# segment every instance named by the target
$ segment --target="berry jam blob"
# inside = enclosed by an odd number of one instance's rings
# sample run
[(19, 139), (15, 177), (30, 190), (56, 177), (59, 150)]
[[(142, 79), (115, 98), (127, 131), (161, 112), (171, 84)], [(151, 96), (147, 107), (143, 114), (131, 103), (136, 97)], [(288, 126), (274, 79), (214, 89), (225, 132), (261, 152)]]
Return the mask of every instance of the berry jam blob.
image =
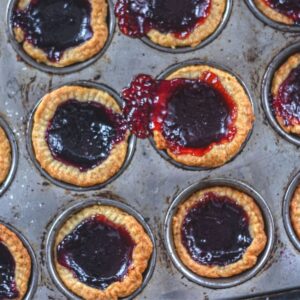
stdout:
[(87, 0), (32, 0), (24, 10), (14, 9), (12, 17), (12, 23), (15, 28), (21, 28), (24, 33), (25, 40), (46, 53), (49, 60), (53, 62), (58, 62), (61, 58), (65, 50), (79, 45), (85, 42), (91, 38), (93, 34), (90, 22), (91, 14), (91, 3)]
[(75, 166), (83, 171), (96, 167), (108, 157), (114, 145), (124, 140), (126, 132), (126, 125), (124, 119), (121, 114), (116, 113), (97, 102), (79, 102), (78, 100), (70, 99), (58, 106), (54, 115), (48, 126), (46, 136), (46, 140), (50, 150), (54, 158), (66, 164)]
[(267, 5), (273, 9), (286, 16), (292, 19), (296, 23), (294, 24), (300, 25), (300, 3), (299, 1), (291, 0), (264, 0)]
[(140, 38), (146, 35), (152, 28), (162, 33), (173, 33), (178, 38), (186, 38), (198, 25), (203, 23), (209, 14), (211, 4), (211, 0), (141, 0), (118, 0), (115, 9), (115, 13), (117, 17), (120, 30), (126, 35), (133, 37)]
[(121, 281), (127, 273), (132, 260), (132, 255), (135, 244), (131, 237), (125, 228), (112, 222), (102, 215), (95, 215), (83, 221), (58, 244), (57, 249), (57, 259), (60, 264), (70, 270), (77, 279), (83, 283), (95, 288), (103, 290), (116, 281)]
[(18, 298), (19, 294), (19, 293), (16, 286), (15, 277), (15, 262), (14, 258), (7, 247), (0, 241), (0, 299), (14, 299)]
[(123, 90), (122, 96), (125, 102), (125, 106), (123, 111), (128, 123), (129, 129), (140, 138), (146, 138), (152, 135), (153, 131), (160, 131), (167, 143), (170, 150), (176, 154), (189, 154), (201, 156), (211, 150), (214, 145), (230, 142), (234, 138), (236, 131), (235, 123), (237, 108), (233, 99), (227, 92), (216, 75), (211, 72), (205, 72), (201, 78), (197, 79), (189, 79), (181, 78), (169, 80), (155, 80), (151, 77), (147, 75), (140, 75), (135, 78), (129, 87)]
[(214, 193), (210, 192), (205, 194), (204, 198), (191, 208), (187, 213), (183, 222), (181, 230), (182, 238), (182, 242), (192, 259), (201, 264), (223, 266), (233, 263), (241, 259), (246, 250), (252, 242), (252, 238), (249, 232), (249, 222), (248, 217), (244, 209), (227, 196), (220, 196)]
[(276, 115), (281, 116), (286, 126), (296, 124), (300, 124), (300, 66), (293, 69), (285, 80), (280, 86), (277, 94), (274, 98), (272, 104)]

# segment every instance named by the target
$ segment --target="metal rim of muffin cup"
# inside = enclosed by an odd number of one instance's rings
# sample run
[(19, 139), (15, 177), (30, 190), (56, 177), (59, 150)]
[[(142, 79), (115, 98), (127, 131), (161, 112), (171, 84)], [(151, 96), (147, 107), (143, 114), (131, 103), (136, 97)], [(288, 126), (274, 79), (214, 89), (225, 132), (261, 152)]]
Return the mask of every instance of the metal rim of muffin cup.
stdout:
[(245, 0), (246, 3), (251, 12), (253, 13), (255, 17), (265, 24), (273, 28), (278, 30), (283, 31), (294, 33), (299, 33), (300, 31), (300, 26), (298, 25), (290, 25), (278, 22), (275, 21), (266, 16), (265, 14), (258, 9), (253, 0)]
[[(246, 85), (241, 78), (230, 69), (222, 65), (214, 63), (207, 61), (196, 59), (192, 59), (183, 62), (174, 64), (169, 67), (155, 78), (159, 80), (164, 79), (176, 71), (182, 68), (194, 65), (206, 65), (226, 72), (230, 74), (235, 77), (243, 88), (250, 101), (253, 111), (255, 116), (255, 108), (253, 99), (251, 94), (249, 90)], [(149, 139), (151, 144), (159, 155), (167, 161), (173, 165), (179, 168), (190, 171), (199, 171), (212, 170), (223, 166), (233, 161), (243, 151), (251, 136), (253, 131), (254, 125), (254, 121), (252, 128), (249, 132), (245, 140), (241, 146), (238, 152), (231, 159), (220, 166), (212, 167), (206, 167), (188, 166), (178, 162), (169, 156), (166, 150), (157, 149), (156, 144), (152, 135)]]
[(296, 174), (296, 175), (292, 180), (289, 185), (287, 190), (284, 196), (282, 211), (283, 220), (285, 228), (286, 231), (290, 240), (294, 246), (299, 252), (300, 250), (300, 241), (295, 232), (291, 221), (290, 210), (290, 205), (295, 191), (299, 185), (300, 181), (300, 172)]
[(67, 74), (79, 71), (89, 66), (94, 63), (104, 55), (111, 43), (114, 35), (116, 25), (116, 21), (114, 13), (114, 5), (112, 0), (106, 0), (108, 5), (108, 13), (107, 17), (108, 31), (108, 37), (102, 49), (92, 57), (82, 62), (75, 63), (75, 64), (63, 67), (58, 67), (50, 66), (46, 64), (38, 62), (24, 51), (22, 44), (17, 42), (14, 35), (12, 23), (12, 15), (14, 8), (17, 4), (19, 0), (10, 0), (7, 8), (6, 17), (6, 30), (9, 41), (16, 52), (21, 58), (25, 62), (29, 65), (41, 71), (48, 73), (60, 75)]
[[(65, 189), (80, 192), (87, 191), (91, 191), (101, 189), (111, 183), (119, 177), (120, 177), (130, 164), (135, 152), (136, 144), (136, 139), (135, 135), (130, 134), (128, 141), (127, 154), (124, 162), (122, 166), (118, 172), (114, 176), (110, 178), (106, 181), (102, 183), (87, 187), (82, 187), (70, 184), (59, 180), (54, 178), (47, 173), (41, 166), (37, 160), (34, 151), (32, 141), (32, 132), (35, 112), (42, 100), (44, 95), (36, 104), (30, 114), (29, 119), (27, 124), (26, 141), (27, 149), (32, 162), (41, 174), (44, 177), (52, 183), (57, 186)], [(104, 91), (111, 95), (118, 104), (121, 109), (123, 105), (123, 102), (117, 92), (110, 87), (105, 84), (88, 81), (80, 80), (82, 81), (75, 81), (63, 84), (56, 87), (51, 90), (52, 91), (64, 86), (81, 86), (91, 88), (99, 89)]]
[[(176, 268), (188, 279), (193, 282), (202, 286), (213, 289), (220, 289), (229, 288), (243, 283), (249, 280), (259, 273), (269, 259), (274, 245), (275, 237), (275, 232), (274, 221), (269, 207), (263, 197), (253, 188), (247, 184), (238, 180), (222, 178), (204, 180), (193, 184), (186, 188), (176, 196), (174, 198), (166, 214), (164, 225), (164, 236), (165, 244), (168, 254)], [(253, 268), (247, 270), (240, 274), (226, 278), (215, 278), (217, 279), (203, 277), (194, 273), (186, 267), (177, 255), (173, 239), (172, 220), (174, 215), (177, 211), (178, 206), (190, 197), (194, 193), (200, 190), (211, 187), (215, 187), (217, 186), (231, 187), (247, 194), (252, 197), (260, 209), (264, 219), (265, 226), (265, 230), (267, 237), (267, 243), (262, 253), (260, 254), (256, 264)]]
[(229, 20), (231, 13), (233, 4), (233, 0), (227, 0), (226, 5), (225, 11), (224, 11), (222, 19), (220, 23), (214, 32), (202, 41), (201, 43), (194, 47), (187, 46), (183, 47), (172, 48), (168, 47), (161, 46), (155, 43), (149, 38), (146, 36), (142, 38), (141, 39), (142, 42), (148, 46), (154, 49), (158, 50), (162, 52), (174, 54), (181, 54), (196, 51), (206, 46), (212, 42), (219, 36), (226, 26)]
[(13, 180), (15, 176), (17, 170), (19, 155), (17, 142), (13, 132), (6, 121), (1, 117), (0, 118), (0, 126), (4, 131), (5, 132), (10, 144), (11, 150), (11, 164), (10, 169), (6, 178), (2, 184), (0, 184), (0, 197), (2, 196), (9, 187)]
[(82, 298), (80, 298), (67, 289), (61, 280), (56, 270), (54, 262), (54, 248), (56, 235), (58, 231), (64, 224), (72, 215), (81, 211), (83, 209), (95, 205), (113, 206), (127, 213), (135, 218), (143, 227), (145, 231), (151, 240), (153, 247), (153, 251), (146, 270), (144, 271), (142, 284), (134, 293), (127, 297), (120, 299), (127, 300), (132, 299), (142, 292), (150, 280), (154, 272), (157, 254), (155, 238), (152, 231), (150, 227), (144, 219), (142, 215), (129, 205), (115, 200), (101, 198), (96, 200), (84, 200), (79, 203), (73, 204), (65, 209), (59, 216), (55, 218), (50, 228), (46, 238), (46, 260), (48, 271), (53, 281), (59, 290), (66, 296), (70, 299), (78, 300)]
[(17, 235), (17, 236), (21, 241), (24, 246), (27, 250), (31, 260), (31, 273), (27, 291), (23, 299), (25, 300), (29, 300), (33, 299), (33, 295), (35, 294), (37, 288), (39, 275), (39, 272), (37, 260), (35, 253), (32, 247), (28, 241), (22, 233), (14, 227), (8, 223), (5, 223), (7, 222), (1, 220), (0, 223)]
[(265, 112), (267, 118), (269, 122), (275, 131), (284, 138), (295, 145), (300, 146), (300, 138), (293, 134), (285, 132), (279, 124), (276, 119), (275, 115), (271, 106), (271, 90), (273, 78), (275, 73), (278, 69), (289, 57), (297, 52), (300, 52), (300, 42), (298, 42), (286, 48), (277, 54), (273, 59), (269, 65), (264, 75), (262, 83), (262, 105)]

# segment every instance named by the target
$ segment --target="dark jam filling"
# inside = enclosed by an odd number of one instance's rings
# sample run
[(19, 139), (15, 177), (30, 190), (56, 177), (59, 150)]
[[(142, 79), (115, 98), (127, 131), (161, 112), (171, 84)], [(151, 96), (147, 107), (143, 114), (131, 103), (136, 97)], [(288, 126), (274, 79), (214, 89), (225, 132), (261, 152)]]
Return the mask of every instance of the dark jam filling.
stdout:
[(193, 30), (196, 26), (204, 22), (207, 17), (208, 16), (211, 4), (211, 0), (131, 0), (118, 0), (115, 9), (115, 13), (117, 17), (120, 30), (126, 35), (133, 37), (144, 37), (151, 29), (155, 29), (162, 33), (174, 33), (177, 38), (186, 38)]
[(173, 152), (177, 154), (190, 154), (198, 156), (204, 155), (216, 144), (226, 143), (230, 141), (234, 138), (236, 131), (235, 122), (237, 109), (234, 101), (224, 88), (216, 75), (210, 72), (206, 72), (200, 79), (185, 79), (161, 80), (157, 81), (146, 75), (139, 75), (131, 84), (129, 88), (123, 90), (123, 98), (125, 102), (124, 114), (127, 119), (129, 127), (134, 134), (141, 138), (145, 138), (151, 135), (153, 130), (160, 131), (163, 135), (168, 144), (168, 148)]
[(219, 196), (210, 192), (205, 195), (204, 199), (189, 210), (184, 220), (182, 227), (182, 242), (190, 255), (196, 262), (206, 265), (213, 265), (224, 266), (240, 260), (252, 241), (249, 231), (248, 217), (245, 211), (231, 199), (225, 196)]
[(16, 286), (15, 277), (15, 261), (12, 255), (9, 250), (4, 244), (0, 242), (0, 299), (14, 299), (18, 297), (19, 293)]
[(105, 216), (99, 215), (86, 219), (81, 223), (69, 234), (64, 238), (57, 248), (57, 259), (60, 264), (70, 270), (79, 281), (92, 287), (103, 290), (116, 281), (121, 281), (127, 273), (132, 260), (132, 255), (135, 244), (126, 229), (108, 220)]
[(293, 19), (296, 24), (300, 25), (300, 1), (296, 0), (264, 0), (267, 5), (273, 9), (286, 16)]
[(276, 96), (273, 100), (273, 107), (276, 115), (278, 115), (282, 117), (284, 121), (285, 125), (300, 124), (300, 66), (293, 69), (286, 79), (280, 86), (278, 92)]
[(64, 51), (69, 48), (76, 46), (90, 39), (93, 34), (90, 22), (91, 12), (91, 5), (89, 0), (32, 0), (25, 10), (15, 9), (13, 13), (12, 22), (14, 27), (20, 27), (25, 34), (25, 40), (46, 52), (49, 60), (55, 62), (59, 61)]
[(93, 168), (105, 160), (109, 155), (111, 150), (115, 144), (120, 142), (124, 139), (126, 131), (126, 124), (121, 114), (117, 114), (99, 103), (91, 101), (89, 102), (81, 102), (71, 99), (58, 106), (53, 118), (49, 123), (46, 135), (46, 140), (50, 150), (54, 158), (67, 164), (77, 167), (82, 171)]

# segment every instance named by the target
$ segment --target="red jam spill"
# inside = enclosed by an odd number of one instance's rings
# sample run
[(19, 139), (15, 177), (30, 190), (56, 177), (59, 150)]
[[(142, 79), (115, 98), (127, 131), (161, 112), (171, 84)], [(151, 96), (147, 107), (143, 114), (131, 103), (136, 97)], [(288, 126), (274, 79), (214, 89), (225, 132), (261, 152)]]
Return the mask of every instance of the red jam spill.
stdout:
[(78, 45), (90, 39), (93, 34), (90, 23), (91, 5), (89, 0), (31, 0), (28, 6), (24, 11), (16, 8), (13, 12), (12, 21), (14, 27), (19, 27), (24, 31), (26, 41), (43, 50), (46, 52), (49, 60), (55, 62), (60, 60), (65, 50)]
[(274, 9), (280, 13), (287, 16), (288, 17), (293, 19), (295, 23), (300, 25), (300, 2), (297, 0), (264, 0), (267, 5), (273, 9)]
[(122, 95), (125, 102), (125, 106), (123, 112), (126, 118), (130, 130), (140, 138), (146, 138), (150, 136), (153, 130), (160, 131), (163, 135), (168, 144), (168, 149), (177, 154), (191, 154), (197, 156), (201, 156), (211, 150), (213, 146), (229, 142), (233, 139), (236, 133), (235, 121), (237, 113), (237, 109), (233, 99), (227, 92), (216, 75), (211, 72), (207, 72), (199, 79), (187, 79), (181, 78), (170, 80), (155, 80), (151, 77), (147, 75), (140, 75), (136, 77), (128, 88), (124, 89)]
[(16, 286), (15, 277), (15, 262), (14, 258), (7, 247), (0, 241), (0, 299), (14, 299), (19, 297), (19, 293)]
[(225, 196), (220, 196), (211, 192), (206, 194), (202, 200), (189, 210), (185, 218), (181, 229), (182, 233), (182, 242), (190, 255), (196, 262), (206, 265), (213, 265), (224, 266), (240, 260), (252, 241), (249, 231), (249, 223), (247, 214), (242, 207), (238, 205), (231, 199)]
[(132, 261), (132, 255), (135, 244), (131, 237), (125, 228), (112, 222), (102, 215), (96, 215), (83, 221), (71, 232), (63, 239), (57, 247), (57, 259), (60, 264), (70, 270), (77, 279), (83, 283), (95, 288), (103, 290), (113, 283), (122, 280), (127, 273)]
[(124, 140), (127, 128), (126, 123), (122, 115), (116, 113), (97, 102), (81, 102), (71, 99), (58, 106), (53, 118), (49, 123), (46, 135), (46, 140), (50, 150), (54, 158), (68, 165), (72, 165), (76, 167), (82, 172), (95, 167), (105, 160), (109, 156), (110, 152), (114, 145)]
[(293, 69), (284, 82), (280, 85), (277, 96), (273, 100), (273, 107), (275, 114), (281, 116), (284, 121), (286, 126), (294, 124), (300, 124), (300, 66)]
[(186, 39), (195, 27), (203, 23), (209, 14), (211, 5), (211, 0), (158, 0), (154, 1), (146, 0), (118, 0), (114, 10), (117, 17), (120, 30), (126, 35), (133, 37), (144, 37), (151, 29), (155, 29), (162, 33), (173, 33), (177, 38)]

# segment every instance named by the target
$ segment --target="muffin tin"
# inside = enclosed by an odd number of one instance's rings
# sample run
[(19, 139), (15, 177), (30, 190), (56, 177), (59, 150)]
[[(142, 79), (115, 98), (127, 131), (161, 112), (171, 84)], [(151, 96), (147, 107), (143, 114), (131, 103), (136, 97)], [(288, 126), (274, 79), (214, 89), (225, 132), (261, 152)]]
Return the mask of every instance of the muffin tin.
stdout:
[[(273, 57), (288, 45), (296, 43), (298, 37), (291, 33), (286, 33), (264, 25), (252, 13), (244, 1), (234, 1), (228, 24), (219, 36), (206, 46), (187, 53), (167, 53), (153, 49), (138, 39), (131, 39), (120, 34), (117, 28), (112, 36), (112, 41), (103, 56), (84, 69), (75, 66), (67, 73), (64, 69), (60, 73), (65, 76), (44, 73), (39, 66), (33, 66), (19, 59), (11, 44), (5, 43), (9, 28), (5, 21), (5, 11), (9, 5), (9, 0), (0, 3), (0, 68), (0, 112), (11, 126), (19, 146), (19, 154), (18, 171), (10, 187), (0, 198), (2, 204), (0, 218), (21, 229), (22, 233), (29, 240), (38, 259), (40, 274), (37, 291), (32, 299), (52, 299), (61, 300), (67, 298), (52, 281), (46, 259), (49, 255), (46, 246), (46, 238), (51, 230), (50, 225), (56, 219), (56, 215), (70, 205), (80, 205), (86, 200), (114, 199), (120, 203), (124, 202), (139, 211), (152, 230), (156, 240), (157, 258), (152, 278), (136, 299), (196, 299), (203, 298), (216, 299), (248, 297), (299, 287), (300, 253), (293, 245), (285, 229), (282, 217), (283, 199), (289, 183), (299, 170), (298, 164), (300, 153), (295, 145), (280, 137), (269, 123), (263, 110), (261, 101), (263, 78)], [(148, 140), (138, 141), (135, 154), (123, 174), (104, 188), (91, 191), (75, 190), (58, 187), (41, 174), (32, 161), (26, 147), (26, 130), (30, 115), (39, 100), (54, 87), (81, 80), (86, 80), (104, 84), (119, 92), (131, 81), (132, 77), (140, 73), (147, 73), (155, 77), (174, 64), (197, 58), (205, 63), (212, 62), (230, 69), (241, 78), (252, 96), (256, 118), (252, 135), (241, 153), (231, 162), (219, 168), (211, 170), (194, 171), (178, 168), (160, 156)], [(214, 289), (197, 284), (185, 277), (174, 265), (165, 245), (164, 227), (166, 214), (175, 196), (191, 184), (214, 178), (235, 179), (247, 183), (265, 199), (273, 217), (275, 228), (274, 246), (269, 259), (255, 276), (236, 286)], [(55, 70), (46, 70), (53, 74)], [(269, 244), (272, 238), (270, 234)]]

